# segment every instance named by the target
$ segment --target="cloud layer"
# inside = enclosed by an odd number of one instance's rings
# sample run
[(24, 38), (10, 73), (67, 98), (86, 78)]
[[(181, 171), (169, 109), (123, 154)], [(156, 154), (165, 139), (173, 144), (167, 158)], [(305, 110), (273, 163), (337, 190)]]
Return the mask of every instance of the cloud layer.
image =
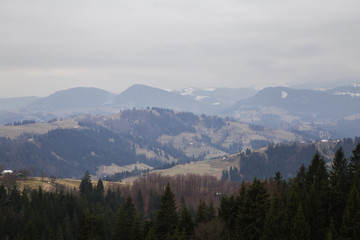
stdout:
[(204, 87), (236, 87), (280, 85), (294, 85), (310, 82), (355, 81), (360, 79), (360, 13), (360, 1), (356, 0), (335, 1), (283, 0), (154, 0), (106, 0), (102, 1), (84, 0), (28, 1), (24, 0), (0, 1), (0, 78), (1, 84), (0, 97), (27, 95), (46, 95), (56, 90), (79, 86), (93, 86), (103, 88), (118, 93), (134, 83), (141, 83), (163, 88), (178, 88), (186, 86)]

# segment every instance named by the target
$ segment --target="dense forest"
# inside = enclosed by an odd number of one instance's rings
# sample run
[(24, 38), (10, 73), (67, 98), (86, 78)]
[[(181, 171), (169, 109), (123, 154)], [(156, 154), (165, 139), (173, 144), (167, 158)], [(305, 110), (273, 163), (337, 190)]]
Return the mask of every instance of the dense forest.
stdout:
[[(281, 172), (285, 178), (291, 178), (295, 177), (299, 168), (303, 165), (308, 166), (310, 163), (312, 156), (319, 150), (315, 144), (316, 143), (310, 143), (306, 144), (302, 143), (294, 143), (290, 144), (272, 144), (267, 147), (265, 151), (261, 153), (257, 151), (245, 151), (240, 154), (240, 163), (239, 161), (240, 168), (239, 173), (233, 170), (234, 179), (249, 181), (256, 177), (259, 179), (268, 179), (277, 171)], [(360, 137), (355, 137), (355, 139), (347, 138), (337, 142), (336, 144), (330, 145), (321, 149), (324, 153), (323, 158), (327, 164), (333, 160), (325, 156), (333, 156), (336, 149), (342, 148), (346, 157), (348, 158), (352, 155), (352, 150), (360, 141)], [(228, 172), (229, 178), (231, 177), (231, 172)], [(235, 177), (236, 174), (241, 175), (241, 177)]]
[[(360, 227), (360, 144), (356, 145), (349, 159), (345, 155), (342, 146), (337, 150), (329, 170), (319, 152), (314, 154), (307, 168), (303, 165), (299, 168), (295, 177), (285, 181), (278, 170), (271, 179), (261, 181), (255, 178), (250, 182), (243, 182), (235, 191), (230, 183), (209, 178), (192, 177), (173, 180), (155, 176), (150, 179), (144, 178), (132, 186), (106, 190), (101, 179), (93, 186), (88, 171), (84, 174), (78, 191), (69, 191), (45, 192), (41, 189), (26, 189), (20, 190), (15, 187), (6, 188), (1, 184), (0, 189), (0, 232), (2, 239), (165, 239), (315, 239), (359, 239)], [(180, 196), (183, 191), (192, 194), (192, 190), (200, 193), (191, 197), (196, 200), (197, 204), (188, 197)], [(218, 202), (213, 202), (201, 194), (213, 194), (212, 200), (218, 198)]]

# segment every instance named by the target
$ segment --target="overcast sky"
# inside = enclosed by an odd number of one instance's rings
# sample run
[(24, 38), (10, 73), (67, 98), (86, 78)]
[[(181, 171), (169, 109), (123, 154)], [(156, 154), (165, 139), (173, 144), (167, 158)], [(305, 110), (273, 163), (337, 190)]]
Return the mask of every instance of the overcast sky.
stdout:
[(0, 0), (0, 98), (22, 96), (46, 96), (58, 90), (81, 86), (96, 87), (118, 93), (136, 83), (167, 89), (171, 88), (196, 87), (261, 87), (277, 85), (294, 86), (304, 86), (309, 83), (325, 84), (360, 81), (360, 0), (354, 0), (171, 0), (14, 0)]

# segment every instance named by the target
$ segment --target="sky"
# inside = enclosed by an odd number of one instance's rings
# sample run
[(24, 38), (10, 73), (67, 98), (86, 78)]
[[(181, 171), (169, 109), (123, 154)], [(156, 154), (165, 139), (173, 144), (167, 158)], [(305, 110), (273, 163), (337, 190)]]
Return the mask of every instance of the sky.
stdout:
[(222, 0), (50, 0), (0, 0), (0, 98), (26, 96), (46, 96), (56, 91), (76, 87), (98, 87), (118, 94), (134, 84), (142, 84), (165, 89), (178, 89), (186, 87), (208, 88), (213, 87), (252, 87), (261, 88), (269, 86), (314, 86), (318, 87), (355, 82), (360, 82), (360, 0), (354, 0)]

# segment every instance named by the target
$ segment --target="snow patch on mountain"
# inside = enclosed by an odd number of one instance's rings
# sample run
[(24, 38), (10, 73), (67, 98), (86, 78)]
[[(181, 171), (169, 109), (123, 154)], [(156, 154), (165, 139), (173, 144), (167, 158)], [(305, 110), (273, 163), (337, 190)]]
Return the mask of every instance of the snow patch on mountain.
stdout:
[(334, 93), (336, 94), (333, 95), (339, 95), (337, 96), (342, 95), (348, 95), (352, 97), (360, 97), (360, 93), (348, 92), (338, 92), (340, 91)]
[(192, 93), (196, 90), (193, 88), (185, 88), (180, 90), (180, 95), (185, 96), (190, 95), (190, 96), (194, 94)]
[(195, 100), (198, 101), (202, 101), (207, 98), (211, 98), (208, 96), (196, 96)]
[(217, 88), (206, 88), (205, 91), (214, 92), (216, 89)]

